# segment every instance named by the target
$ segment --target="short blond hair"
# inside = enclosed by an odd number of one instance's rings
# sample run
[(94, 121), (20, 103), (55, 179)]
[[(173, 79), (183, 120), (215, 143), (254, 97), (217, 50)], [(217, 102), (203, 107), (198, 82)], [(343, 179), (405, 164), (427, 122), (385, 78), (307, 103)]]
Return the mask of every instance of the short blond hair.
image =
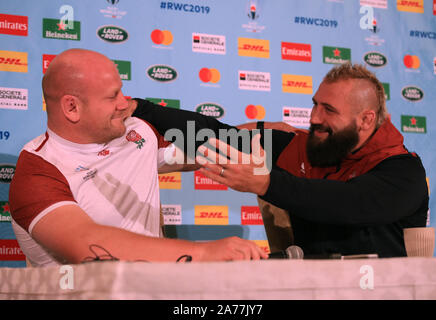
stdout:
[(323, 80), (327, 83), (331, 83), (340, 81), (344, 80), (355, 79), (359, 79), (368, 81), (373, 86), (376, 96), (377, 101), (376, 120), (376, 128), (380, 127), (380, 126), (385, 120), (388, 116), (386, 105), (385, 93), (384, 88), (382, 84), (377, 78), (374, 73), (368, 70), (365, 66), (358, 64), (345, 63), (331, 69), (326, 75)]

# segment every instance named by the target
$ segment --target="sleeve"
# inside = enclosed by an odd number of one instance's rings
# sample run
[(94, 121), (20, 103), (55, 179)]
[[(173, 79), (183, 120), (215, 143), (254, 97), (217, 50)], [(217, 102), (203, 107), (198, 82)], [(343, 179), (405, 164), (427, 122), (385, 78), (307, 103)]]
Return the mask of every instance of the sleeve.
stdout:
[[(320, 223), (361, 226), (387, 224), (412, 215), (427, 204), (428, 210), (428, 190), (426, 184), (425, 171), (419, 159), (410, 155), (402, 155), (389, 158), (383, 161), (367, 173), (345, 182), (341, 181), (299, 178), (281, 169), (275, 168), (270, 173), (270, 185), (266, 193), (261, 198), (279, 207), (284, 208), (293, 214), (307, 220)], [(425, 208), (419, 212), (427, 213)]]
[[(213, 118), (191, 111), (162, 107), (146, 100), (134, 98), (138, 102), (138, 106), (132, 116), (137, 117), (151, 124), (165, 140), (173, 143), (190, 157), (195, 159), (195, 152), (199, 146), (206, 142), (211, 136), (215, 137), (225, 142), (239, 150), (246, 153), (251, 153), (251, 137), (255, 134), (261, 132), (261, 143), (263, 148), (270, 151), (274, 164), (282, 151), (290, 142), (295, 134), (282, 131), (266, 129), (249, 131), (245, 129), (238, 129), (237, 127), (225, 124)], [(246, 144), (247, 136), (250, 138)], [(270, 142), (271, 146), (265, 144)], [(268, 139), (269, 132), (271, 134)]]
[(66, 179), (58, 169), (53, 165), (36, 155), (27, 151), (23, 151), (18, 160), (14, 176), (10, 185), (9, 196), (11, 215), (15, 222), (28, 232), (31, 233), (34, 225), (46, 214), (56, 208), (68, 204), (77, 204), (70, 189), (69, 185)]

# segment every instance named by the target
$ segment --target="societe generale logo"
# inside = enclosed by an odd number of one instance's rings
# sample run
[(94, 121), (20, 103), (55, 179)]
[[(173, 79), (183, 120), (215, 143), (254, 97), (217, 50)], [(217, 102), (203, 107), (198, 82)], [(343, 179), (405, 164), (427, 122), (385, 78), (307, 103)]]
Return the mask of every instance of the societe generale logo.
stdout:
[(28, 17), (26, 16), (13, 15), (5, 14), (0, 14), (0, 34), (4, 34), (22, 36), (28, 36)]
[(195, 219), (195, 225), (228, 225), (229, 221), (228, 206), (224, 206), (202, 205), (196, 205), (195, 208), (194, 221)]
[(7, 51), (0, 50), (0, 71), (18, 72), (22, 72), (24, 73), (28, 72), (28, 56), (27, 52), (23, 52)]
[(287, 93), (308, 94), (312, 94), (313, 92), (313, 85), (312, 78), (311, 76), (299, 75), (282, 74), (282, 91)]
[(243, 38), (239, 37), (238, 40), (238, 55), (241, 56), (251, 57), (264, 58), (270, 58), (270, 53), (269, 40), (255, 39), (247, 38)]

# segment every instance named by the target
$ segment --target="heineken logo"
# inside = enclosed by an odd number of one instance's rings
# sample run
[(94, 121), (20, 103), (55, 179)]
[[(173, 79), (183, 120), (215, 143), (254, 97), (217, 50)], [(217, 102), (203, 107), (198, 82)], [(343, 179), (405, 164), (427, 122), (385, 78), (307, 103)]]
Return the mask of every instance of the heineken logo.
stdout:
[(126, 41), (128, 38), (128, 32), (123, 29), (119, 27), (115, 26), (101, 26), (97, 31), (97, 36), (101, 39), (108, 42), (114, 43), (118, 43)]
[(15, 165), (11, 164), (0, 164), (0, 183), (9, 183), (11, 182), (15, 172)]
[(373, 67), (382, 67), (386, 65), (387, 63), (387, 58), (383, 55), (381, 53), (375, 52), (368, 52), (364, 57), (364, 61), (369, 65)]
[(6, 201), (0, 201), (0, 222), (11, 222), (11, 216), (9, 203)]
[(56, 19), (51, 19), (43, 18), (43, 38), (55, 39), (80, 41), (80, 32), (81, 30), (80, 25), (80, 21), (68, 21), (68, 23), (64, 23), (64, 21)]
[(422, 116), (401, 115), (401, 128), (402, 132), (415, 133), (421, 133), (425, 134), (427, 132), (426, 127), (426, 118)]
[(148, 68), (147, 72), (148, 76), (152, 79), (156, 81), (163, 82), (167, 82), (175, 80), (177, 78), (177, 74), (176, 70), (169, 66), (163, 65), (155, 65)]
[(383, 89), (384, 87), (385, 99), (386, 101), (390, 100), (390, 84), (388, 83), (382, 83)]
[(347, 48), (323, 46), (323, 62), (327, 64), (341, 64), (349, 62), (351, 62), (351, 49)]
[(174, 99), (155, 98), (151, 98), (147, 97), (146, 100), (159, 105), (163, 107), (173, 108), (176, 109), (180, 109), (180, 100)]
[(224, 109), (220, 106), (216, 104), (212, 103), (204, 103), (197, 106), (196, 105), (195, 111), (203, 115), (212, 117), (218, 119), (224, 116)]
[(117, 67), (120, 77), (123, 80), (131, 80), (131, 63), (130, 61), (114, 60), (113, 61)]
[(409, 86), (402, 89), (402, 96), (406, 99), (410, 101), (415, 102), (422, 100), (424, 95), (423, 91), (420, 88), (412, 86)]

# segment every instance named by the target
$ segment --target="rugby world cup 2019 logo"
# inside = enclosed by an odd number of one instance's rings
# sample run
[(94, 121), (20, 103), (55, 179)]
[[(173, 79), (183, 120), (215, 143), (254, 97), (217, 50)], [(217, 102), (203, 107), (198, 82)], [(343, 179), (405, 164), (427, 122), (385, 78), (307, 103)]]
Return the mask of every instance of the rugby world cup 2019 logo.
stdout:
[(248, 32), (254, 32), (258, 33), (263, 31), (266, 27), (264, 25), (260, 25), (256, 20), (258, 20), (260, 16), (259, 12), (260, 10), (260, 6), (259, 4), (260, 0), (249, 0), (247, 3), (246, 13), (249, 20), (248, 23), (243, 24), (242, 27)]
[(256, 20), (259, 16), (258, 11), (257, 13), (258, 5), (258, 1), (254, 0), (249, 0), (248, 3), (248, 16), (250, 20)]

